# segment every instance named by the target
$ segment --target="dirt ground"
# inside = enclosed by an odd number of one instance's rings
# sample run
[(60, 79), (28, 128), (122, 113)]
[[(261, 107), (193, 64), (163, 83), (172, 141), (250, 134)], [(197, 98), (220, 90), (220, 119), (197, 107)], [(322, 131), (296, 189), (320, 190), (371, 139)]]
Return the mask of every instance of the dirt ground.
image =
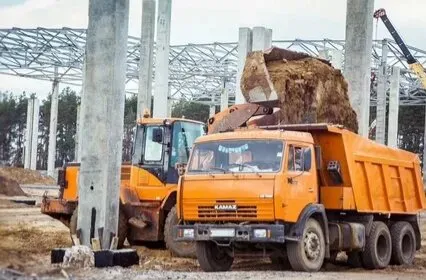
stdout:
[[(346, 278), (354, 279), (423, 279), (426, 274), (426, 215), (422, 216), (424, 221), (422, 226), (423, 238), (422, 242), (423, 247), (417, 254), (414, 265), (410, 267), (402, 267), (392, 266), (382, 271), (368, 271), (361, 269), (354, 269), (344, 265), (325, 265), (321, 272), (313, 274), (288, 271), (281, 271), (267, 259), (245, 260), (237, 260), (233, 266), (231, 272), (221, 273), (205, 273), (200, 270), (196, 260), (188, 259), (172, 258), (165, 248), (149, 249), (142, 246), (135, 247), (140, 255), (140, 265), (125, 269), (117, 267), (105, 269), (98, 269), (94, 268), (80, 269), (67, 268), (63, 270), (59, 265), (50, 265), (50, 249), (56, 247), (66, 247), (71, 245), (68, 229), (60, 222), (48, 216), (41, 214), (39, 207), (14, 203), (0, 198), (0, 279), (13, 276), (8, 269), (22, 273), (22, 277), (27, 276), (35, 277), (39, 279), (53, 279), (70, 277), (74, 279), (173, 279), (240, 279), (280, 279), (284, 278), (307, 279), (314, 277), (321, 279), (341, 279), (343, 271)], [(18, 275), (14, 274), (15, 280)]]

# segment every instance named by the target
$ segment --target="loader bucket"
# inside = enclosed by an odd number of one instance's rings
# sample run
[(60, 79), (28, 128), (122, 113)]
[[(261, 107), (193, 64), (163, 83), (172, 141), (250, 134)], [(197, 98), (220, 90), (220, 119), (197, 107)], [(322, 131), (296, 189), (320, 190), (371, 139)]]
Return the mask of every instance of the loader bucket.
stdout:
[[(246, 59), (244, 70), (241, 80), (241, 90), (248, 103), (267, 101), (278, 100), (279, 97), (270, 76), (267, 66), (268, 62), (280, 60), (287, 61), (299, 60), (312, 57), (307, 54), (273, 47), (264, 51), (257, 51), (249, 53)], [(331, 64), (326, 60), (315, 58), (327, 64), (331, 66)]]

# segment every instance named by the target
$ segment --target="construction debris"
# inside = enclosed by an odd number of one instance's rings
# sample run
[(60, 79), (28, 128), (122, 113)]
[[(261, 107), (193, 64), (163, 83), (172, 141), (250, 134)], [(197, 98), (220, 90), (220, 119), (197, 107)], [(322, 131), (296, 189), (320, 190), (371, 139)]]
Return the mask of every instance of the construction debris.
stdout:
[[(278, 124), (323, 123), (339, 124), (354, 132), (358, 132), (357, 116), (350, 104), (347, 84), (340, 70), (334, 69), (328, 61), (311, 57), (305, 54), (277, 48), (273, 48), (264, 52), (260, 51), (253, 52), (248, 55), (241, 81), (241, 90), (247, 102), (271, 101), (275, 99), (280, 110), (273, 115)], [(271, 120), (271, 116), (267, 117)]]
[(92, 267), (94, 266), (94, 253), (89, 247), (81, 245), (76, 245), (78, 246), (72, 246), (71, 248), (67, 248), (64, 255), (62, 265), (65, 267), (70, 267), (70, 266), (79, 268)]

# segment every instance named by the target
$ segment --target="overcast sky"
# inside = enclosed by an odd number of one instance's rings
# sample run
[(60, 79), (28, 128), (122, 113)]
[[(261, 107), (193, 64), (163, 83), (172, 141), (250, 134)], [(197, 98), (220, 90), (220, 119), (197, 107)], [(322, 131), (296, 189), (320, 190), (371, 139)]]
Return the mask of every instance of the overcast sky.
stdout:
[[(273, 29), (273, 39), (321, 39), (325, 38), (336, 39), (344, 39), (345, 31), (346, 1), (342, 0), (173, 0), (172, 13), (171, 44), (203, 43), (216, 42), (235, 42), (238, 38), (238, 27), (264, 26)], [(20, 27), (25, 28), (45, 27), (50, 28), (57, 27), (86, 28), (88, 21), (88, 0), (0, 0), (0, 28)], [(392, 22), (407, 43), (426, 50), (426, 18), (424, 14), (426, 10), (426, 0), (375, 0), (375, 8), (385, 8)], [(0, 76), (0, 90), (23, 91), (36, 92), (43, 98), (50, 90), (50, 83), (8, 76)], [(130, 0), (130, 12), (129, 35), (140, 36), (141, 8), (141, 0)], [(381, 21), (378, 25), (377, 40), (390, 36)]]

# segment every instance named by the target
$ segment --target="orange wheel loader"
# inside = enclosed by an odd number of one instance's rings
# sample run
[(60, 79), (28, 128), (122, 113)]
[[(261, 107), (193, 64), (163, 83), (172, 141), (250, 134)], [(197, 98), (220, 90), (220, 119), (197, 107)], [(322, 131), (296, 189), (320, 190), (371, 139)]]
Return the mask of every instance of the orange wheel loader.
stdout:
[[(143, 118), (137, 121), (132, 154), (132, 162), (121, 166), (121, 180), (120, 191), (120, 207), (118, 235), (119, 241), (118, 246), (122, 247), (126, 237), (130, 244), (141, 242), (147, 245), (164, 240), (167, 247), (175, 256), (190, 257), (194, 255), (194, 245), (188, 244), (180, 244), (173, 241), (171, 227), (178, 222), (176, 214), (176, 190), (179, 177), (176, 163), (187, 163), (191, 147), (196, 138), (204, 134), (205, 124), (191, 120), (170, 118), (165, 119)], [(78, 182), (79, 163), (68, 163), (59, 171), (58, 180), (60, 188), (59, 198), (44, 197), (41, 206), (41, 211), (46, 214), (59, 219), (69, 226), (72, 234), (77, 233)]]

